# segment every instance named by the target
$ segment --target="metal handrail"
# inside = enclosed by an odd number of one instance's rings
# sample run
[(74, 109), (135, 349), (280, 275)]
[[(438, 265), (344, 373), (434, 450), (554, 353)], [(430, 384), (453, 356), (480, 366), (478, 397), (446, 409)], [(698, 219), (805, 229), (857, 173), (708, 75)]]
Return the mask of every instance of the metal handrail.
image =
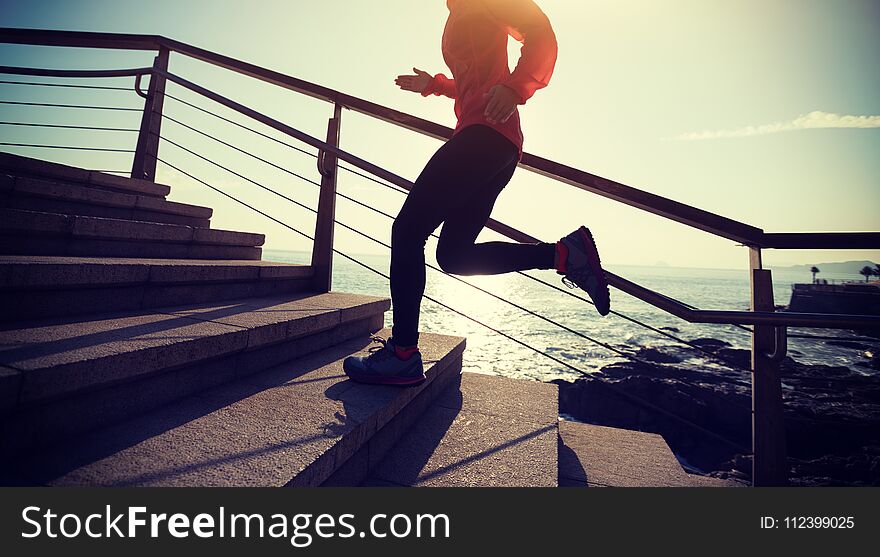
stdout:
[[(528, 170), (590, 192), (645, 211), (755, 248), (818, 249), (832, 247), (836, 249), (880, 249), (880, 233), (868, 232), (826, 233), (765, 233), (762, 229), (667, 198), (629, 186), (525, 152), (519, 166)], [(448, 140), (454, 131), (445, 126), (294, 77), (162, 36), (5, 28), (0, 28), (0, 42), (61, 46), (147, 50), (165, 49), (321, 100), (337, 104), (355, 111), (434, 138)]]

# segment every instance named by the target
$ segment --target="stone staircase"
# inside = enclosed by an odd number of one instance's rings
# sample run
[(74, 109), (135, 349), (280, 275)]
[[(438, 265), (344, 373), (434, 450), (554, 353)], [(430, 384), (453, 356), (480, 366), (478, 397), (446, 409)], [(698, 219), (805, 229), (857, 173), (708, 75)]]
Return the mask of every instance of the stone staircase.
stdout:
[[(556, 385), (461, 373), (465, 340), (426, 333), (421, 344), (429, 381), (407, 389), (354, 384), (342, 373), (343, 358), (370, 350), (369, 333), (382, 329), (388, 299), (334, 292), (311, 293), (312, 268), (260, 260), (263, 234), (210, 229), (211, 209), (167, 201), (170, 187), (0, 153), (0, 485), (217, 486), (421, 485), (496, 486), (616, 485), (601, 466), (616, 449), (589, 436), (595, 426), (558, 421)], [(690, 480), (659, 437), (613, 429), (627, 448), (619, 457), (630, 463), (631, 485), (641, 476), (652, 486), (661, 475), (668, 485), (717, 485), (709, 480)]]

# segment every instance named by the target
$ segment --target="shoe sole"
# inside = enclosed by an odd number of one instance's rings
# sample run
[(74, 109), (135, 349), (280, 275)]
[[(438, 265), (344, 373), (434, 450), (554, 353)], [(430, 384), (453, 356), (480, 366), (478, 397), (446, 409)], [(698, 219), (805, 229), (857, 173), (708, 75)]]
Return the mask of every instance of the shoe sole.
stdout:
[(583, 225), (579, 229), (583, 237), (589, 264), (598, 282), (598, 293), (604, 294), (604, 302), (603, 307), (599, 307), (599, 300), (593, 300), (597, 310), (603, 317), (610, 313), (610, 295), (609, 286), (602, 267), (597, 247), (590, 231)]

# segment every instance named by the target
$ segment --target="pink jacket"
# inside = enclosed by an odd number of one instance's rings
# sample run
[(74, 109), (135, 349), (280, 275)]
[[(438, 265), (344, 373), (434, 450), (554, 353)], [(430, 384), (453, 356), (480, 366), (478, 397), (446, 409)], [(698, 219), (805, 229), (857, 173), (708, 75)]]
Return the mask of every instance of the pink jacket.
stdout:
[[(441, 73), (435, 76), (421, 95), (444, 95), (455, 99), (454, 111), (458, 120), (455, 134), (470, 125), (481, 124), (494, 128), (517, 146), (522, 157), (523, 139), (518, 110), (504, 123), (489, 124), (483, 115), (488, 101), (483, 95), (495, 85), (502, 84), (517, 92), (523, 105), (538, 90), (548, 85), (557, 59), (557, 41), (548, 18), (532, 0), (446, 0), (450, 13), (442, 38), (442, 54), (452, 73), (452, 80)], [(508, 34), (523, 43), (520, 60), (511, 74), (508, 66), (507, 45)]]

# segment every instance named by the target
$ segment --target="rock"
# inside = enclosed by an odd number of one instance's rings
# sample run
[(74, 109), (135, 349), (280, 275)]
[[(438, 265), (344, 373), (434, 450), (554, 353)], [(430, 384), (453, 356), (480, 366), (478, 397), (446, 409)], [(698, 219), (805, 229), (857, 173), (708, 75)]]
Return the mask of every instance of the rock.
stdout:
[(681, 363), (682, 358), (669, 351), (665, 351), (661, 348), (645, 348), (639, 351), (639, 357), (644, 360), (657, 363)]
[(869, 360), (865, 365), (870, 368), (876, 370), (880, 370), (880, 348), (875, 347), (868, 350), (864, 351), (862, 355)]
[(693, 344), (707, 349), (717, 349), (723, 347), (730, 347), (731, 345), (727, 342), (719, 339), (709, 338), (700, 338), (689, 341)]
[(720, 348), (715, 353), (724, 360), (743, 370), (751, 370), (751, 352), (748, 350), (729, 348)]
[[(672, 450), (700, 469), (740, 477), (751, 472), (750, 458), (742, 456), (751, 444), (751, 397), (750, 356), (749, 351), (731, 348), (725, 341), (698, 338), (696, 344), (738, 365), (738, 369), (718, 369), (682, 364), (685, 360), (700, 353), (692, 348), (672, 346), (638, 350), (635, 355), (646, 363), (623, 362), (605, 366), (598, 373), (572, 382), (558, 380), (560, 411), (590, 423), (654, 432), (663, 435)], [(880, 376), (863, 374), (842, 366), (804, 365), (788, 357), (779, 365), (783, 383), (787, 446), (792, 465), (793, 483), (800, 485), (880, 485)], [(865, 447), (873, 447), (873, 453), (866, 457)]]

